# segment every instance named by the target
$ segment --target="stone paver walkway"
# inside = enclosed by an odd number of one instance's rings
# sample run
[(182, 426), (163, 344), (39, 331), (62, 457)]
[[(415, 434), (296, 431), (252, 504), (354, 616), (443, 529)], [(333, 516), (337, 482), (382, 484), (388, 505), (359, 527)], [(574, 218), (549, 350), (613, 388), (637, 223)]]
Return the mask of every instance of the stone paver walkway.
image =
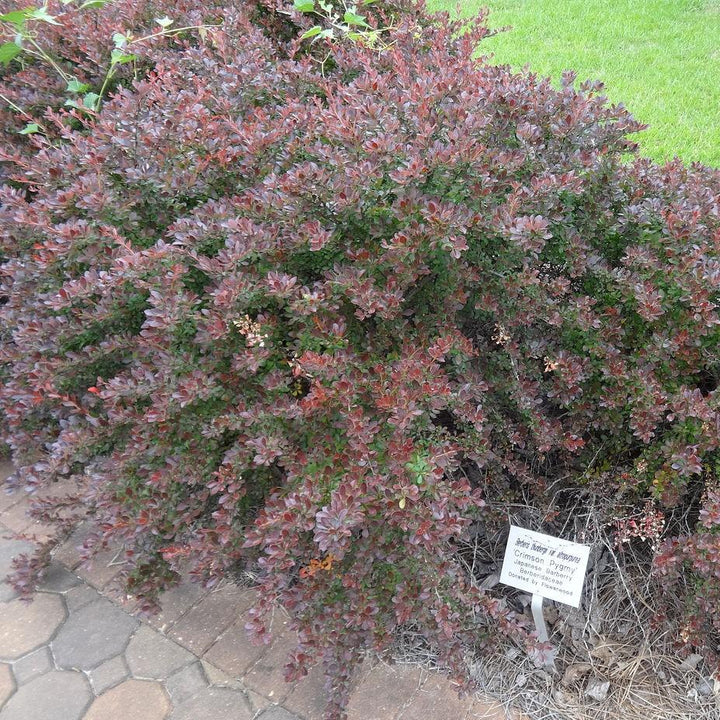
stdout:
[[(32, 603), (21, 603), (10, 586), (0, 582), (0, 720), (321, 720), (323, 704), (322, 675), (318, 669), (293, 686), (282, 680), (282, 666), (294, 641), (279, 612), (274, 629), (275, 641), (268, 647), (251, 646), (243, 628), (254, 591), (227, 584), (210, 591), (185, 581), (162, 596), (162, 613), (144, 622), (134, 615), (135, 604), (115, 586), (117, 550), (103, 553), (89, 566), (81, 566), (78, 547), (83, 539), (82, 527), (55, 553), (52, 565)], [(460, 699), (447, 679), (416, 667), (367, 662), (360, 672), (349, 706), (349, 720), (507, 720), (499, 705), (479, 698)], [(24, 533), (43, 537), (44, 528), (26, 516), (27, 497), (0, 495), (0, 580), (8, 573), (12, 556), (32, 550), (32, 540), (21, 537)], [(0, 464), (0, 485), (11, 466)]]

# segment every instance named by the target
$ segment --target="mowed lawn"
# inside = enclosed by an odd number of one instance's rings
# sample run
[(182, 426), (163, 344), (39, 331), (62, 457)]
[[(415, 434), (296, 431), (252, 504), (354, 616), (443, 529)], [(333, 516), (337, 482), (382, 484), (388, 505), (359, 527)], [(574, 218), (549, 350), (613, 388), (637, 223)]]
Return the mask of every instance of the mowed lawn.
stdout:
[[(481, 7), (490, 7), (490, 27), (514, 26), (512, 30), (487, 39), (480, 48), (483, 53), (494, 53), (493, 62), (509, 64), (518, 69), (528, 64), (532, 71), (558, 79), (564, 69), (577, 70), (578, 80), (597, 79), (605, 81), (607, 94), (613, 102), (622, 102), (636, 117), (651, 128), (636, 136), (642, 153), (660, 161), (678, 156), (687, 162), (698, 161), (720, 168), (720, 0), (461, 0), (463, 15), (476, 14)], [(431, 10), (445, 9), (454, 12), (457, 0), (427, 0)]]

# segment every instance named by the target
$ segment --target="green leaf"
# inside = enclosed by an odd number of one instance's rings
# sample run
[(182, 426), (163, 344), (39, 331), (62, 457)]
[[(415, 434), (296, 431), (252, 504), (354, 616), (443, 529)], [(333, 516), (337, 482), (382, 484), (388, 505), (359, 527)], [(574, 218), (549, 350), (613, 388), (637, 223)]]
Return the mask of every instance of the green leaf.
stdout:
[(155, 22), (159, 25), (164, 29), (168, 27), (173, 24), (174, 20), (168, 17), (169, 16), (165, 16), (161, 18), (155, 18)]
[(75, 77), (73, 79), (69, 81), (67, 87), (67, 91), (77, 93), (82, 93), (88, 91), (91, 85), (78, 81)]
[(7, 66), (13, 58), (22, 52), (22, 48), (14, 42), (9, 42), (0, 46), (0, 63)]
[(112, 37), (113, 42), (116, 48), (120, 48), (126, 45), (128, 40), (128, 36), (123, 33), (115, 32)]
[(349, 25), (369, 27), (364, 17), (357, 14), (349, 10), (344, 13), (343, 21)]
[(90, 92), (83, 97), (81, 102), (71, 99), (66, 100), (65, 106), (72, 107), (85, 112), (89, 110), (95, 111), (99, 108), (100, 96), (96, 93)]
[(33, 10), (32, 12), (28, 14), (28, 18), (30, 18), (51, 24), (56, 25), (61, 25), (61, 23), (57, 22), (56, 18), (48, 13), (46, 7), (41, 7)]
[(40, 132), (40, 126), (35, 123), (29, 123), (21, 130), (17, 134), (26, 135), (32, 134)]
[(110, 0), (87, 0), (80, 5), (80, 9), (90, 8), (101, 7), (107, 4)]
[(14, 25), (18, 30), (22, 30), (28, 17), (35, 11), (35, 8), (26, 8), (22, 10), (15, 10), (0, 16), (0, 20)]
[(295, 9), (301, 12), (306, 13), (313, 12), (315, 7), (314, 0), (294, 0), (293, 4)]
[(306, 39), (314, 37), (320, 34), (324, 29), (320, 26), (316, 25), (305, 32), (301, 35), (300, 39)]
[(93, 110), (97, 110), (99, 105), (100, 97), (97, 93), (90, 92), (86, 94), (83, 98), (83, 107)]
[(137, 55), (125, 53), (122, 49), (114, 48), (111, 53), (111, 63), (114, 65), (119, 65), (126, 64), (133, 61), (133, 60), (137, 59)]
[(334, 32), (332, 28), (328, 28), (319, 33), (317, 37), (322, 39), (327, 38), (334, 38)]

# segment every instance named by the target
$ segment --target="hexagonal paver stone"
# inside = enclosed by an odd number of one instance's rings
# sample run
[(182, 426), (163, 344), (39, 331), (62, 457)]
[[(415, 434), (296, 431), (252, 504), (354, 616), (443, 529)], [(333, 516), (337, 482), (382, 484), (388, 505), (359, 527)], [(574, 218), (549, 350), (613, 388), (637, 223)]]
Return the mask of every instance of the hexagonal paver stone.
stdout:
[(90, 689), (83, 675), (77, 672), (54, 671), (41, 676), (19, 688), (0, 712), (0, 720), (79, 720), (92, 697)]
[(168, 679), (165, 683), (165, 687), (171, 697), (173, 704), (176, 706), (188, 700), (194, 695), (208, 687), (208, 679), (200, 662), (196, 662), (179, 671)]
[(52, 562), (43, 573), (43, 577), (38, 586), (38, 590), (63, 593), (74, 587), (79, 585), (83, 582), (79, 577), (65, 569), (59, 562)]
[(55, 668), (47, 645), (25, 656), (13, 663), (13, 671), (16, 681), (21, 685), (40, 675), (41, 675)]
[(72, 613), (50, 645), (58, 667), (90, 670), (123, 651), (139, 622), (105, 599), (100, 599)]
[(164, 720), (170, 709), (170, 705), (167, 695), (160, 684), (156, 682), (130, 679), (106, 692), (95, 700), (84, 716), (82, 720)]
[(297, 715), (291, 713), (281, 706), (274, 706), (267, 709), (258, 716), (257, 720), (301, 720)]
[(5, 702), (12, 694), (15, 688), (12, 673), (9, 665), (0, 663), (0, 709)]
[(204, 673), (210, 685), (221, 687), (229, 687), (235, 689), (245, 689), (243, 684), (239, 678), (231, 676), (216, 667), (202, 658), (201, 662)]
[(211, 687), (202, 691), (186, 702), (176, 707), (169, 720), (217, 720), (221, 719), (244, 720), (252, 720), (255, 713), (250, 707), (242, 691)]
[(0, 605), (0, 658), (11, 660), (17, 659), (48, 642), (65, 618), (65, 610), (60, 596), (40, 594), (29, 604), (16, 600)]
[(163, 680), (184, 666), (189, 664), (195, 660), (194, 655), (151, 628), (142, 625), (130, 641), (125, 654), (128, 665), (133, 675), (138, 678), (146, 678)]
[[(23, 553), (31, 553), (36, 548), (32, 543), (25, 541), (10, 539), (3, 537), (4, 531), (0, 526), (0, 602), (6, 602), (18, 596), (13, 588), (5, 582), (5, 578), (13, 570), (11, 565), (13, 558)], [(0, 487), (0, 494), (3, 492)]]
[(100, 599), (101, 595), (93, 588), (83, 583), (83, 584), (70, 589), (65, 595), (65, 601), (69, 612), (72, 614), (80, 608)]
[(124, 660), (122, 655), (118, 655), (92, 670), (88, 674), (91, 684), (96, 695), (100, 695), (106, 690), (118, 684), (129, 676), (129, 671)]

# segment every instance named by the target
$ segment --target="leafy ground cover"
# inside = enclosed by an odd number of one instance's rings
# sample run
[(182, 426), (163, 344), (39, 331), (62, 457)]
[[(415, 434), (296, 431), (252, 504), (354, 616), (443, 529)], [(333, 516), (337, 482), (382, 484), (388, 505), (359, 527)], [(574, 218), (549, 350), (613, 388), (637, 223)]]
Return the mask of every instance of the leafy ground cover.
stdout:
[[(483, 44), (483, 52), (494, 52), (496, 61), (519, 68), (529, 64), (533, 71), (557, 79), (565, 69), (577, 70), (579, 79), (603, 80), (612, 101), (625, 103), (639, 120), (651, 126), (640, 137), (642, 152), (658, 161), (668, 160), (677, 155), (687, 162), (698, 161), (715, 166), (720, 165), (720, 84), (717, 79), (720, 71), (720, 2), (716, 0), (612, 0), (608, 1), (566, 0), (465, 0), (462, 4), (463, 13), (469, 15), (489, 6), (491, 27), (512, 26), (512, 30), (487, 39)], [(430, 9), (455, 9), (455, 0), (430, 0)]]

